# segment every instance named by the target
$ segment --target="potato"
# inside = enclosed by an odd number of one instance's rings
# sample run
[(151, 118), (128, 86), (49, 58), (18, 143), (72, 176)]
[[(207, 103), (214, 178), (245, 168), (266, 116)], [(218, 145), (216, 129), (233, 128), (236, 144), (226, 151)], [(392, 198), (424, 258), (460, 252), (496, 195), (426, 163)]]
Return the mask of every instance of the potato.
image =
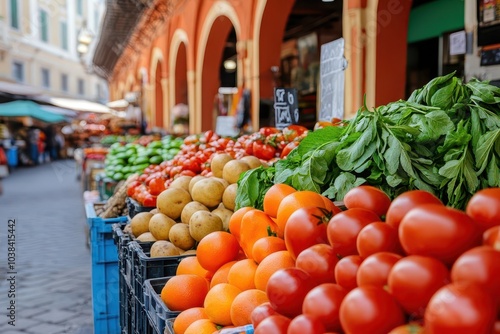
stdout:
[(227, 181), (222, 178), (215, 177), (211, 177), (211, 178), (216, 180), (220, 182), (224, 185), (224, 188), (227, 188), (229, 185), (228, 181)]
[(189, 231), (191, 235), (196, 241), (200, 241), (207, 235), (212, 232), (217, 231), (223, 231), (223, 224), (221, 218), (215, 214), (205, 211), (198, 211), (193, 214), (190, 220), (189, 225)]
[(132, 233), (135, 237), (137, 237), (143, 233), (148, 232), (149, 232), (149, 221), (153, 215), (149, 212), (141, 212), (137, 214), (131, 219), (130, 225)]
[(251, 167), (245, 161), (239, 160), (231, 160), (225, 164), (223, 171), (223, 179), (224, 179), (230, 183), (228, 184), (232, 184), (237, 182), (239, 178), (241, 173), (248, 171)]
[(221, 204), (220, 206), (212, 211), (213, 214), (215, 214), (221, 218), (223, 225), (223, 229), (226, 231), (230, 230), (229, 229), (229, 221), (233, 213), (234, 212), (226, 208)]
[(169, 188), (181, 188), (189, 192), (189, 185), (192, 178), (191, 176), (183, 175), (182, 175), (175, 178), (170, 185)]
[(131, 229), (131, 225), (130, 223), (126, 225), (123, 230), (124, 233), (133, 234)]
[(209, 208), (212, 208), (217, 206), (221, 203), (223, 194), (225, 189), (224, 185), (219, 181), (213, 178), (206, 178), (199, 181), (193, 186), (192, 191), (192, 197), (194, 201), (197, 201)]
[(191, 249), (195, 246), (195, 241), (190, 234), (189, 229), (189, 224), (177, 223), (170, 229), (169, 238), (170, 242), (171, 242), (177, 247), (185, 251)]
[(237, 192), (237, 187), (238, 187), (237, 183), (233, 183), (226, 188), (223, 194), (222, 201), (223, 204), (225, 208), (229, 209), (234, 211), (235, 207), (235, 200)]
[(191, 249), (186, 251), (182, 254), (185, 255), (192, 254), (196, 254), (196, 250), (195, 249)]
[(152, 258), (156, 257), (175, 256), (180, 255), (180, 253), (178, 249), (175, 245), (168, 241), (162, 240), (158, 240), (160, 241), (155, 241), (151, 247), (150, 252), (150, 257)]
[(205, 176), (201, 175), (197, 175), (193, 177), (192, 178), (189, 184), (189, 193), (191, 194), (194, 184), (201, 180), (206, 178)]
[(136, 240), (142, 242), (146, 242), (157, 241), (157, 240), (153, 235), (151, 232), (147, 232), (143, 233), (136, 238)]
[(224, 165), (228, 162), (234, 159), (232, 156), (226, 153), (217, 153), (212, 156), (210, 168), (214, 177), (222, 178), (223, 170)]
[(152, 209), (154, 210), (148, 211), (153, 214), (153, 215), (159, 212), (160, 211), (156, 208)]
[(157, 213), (150, 219), (149, 224), (149, 230), (154, 237), (158, 240), (168, 240), (169, 236), (169, 232), (171, 227), (176, 224), (176, 221), (162, 213)]
[(205, 211), (210, 211), (207, 207), (199, 202), (195, 201), (191, 201), (193, 202), (188, 203), (183, 209), (181, 213), (181, 222), (185, 224), (188, 224), (191, 217), (194, 212), (202, 210)]
[(253, 169), (262, 166), (263, 164), (261, 160), (254, 156), (250, 155), (251, 156), (245, 156), (239, 159), (245, 161), (250, 167), (250, 169)]
[(186, 204), (192, 201), (191, 197), (188, 191), (181, 188), (168, 188), (158, 195), (157, 200), (157, 207), (160, 212), (175, 220), (180, 217), (182, 210)]

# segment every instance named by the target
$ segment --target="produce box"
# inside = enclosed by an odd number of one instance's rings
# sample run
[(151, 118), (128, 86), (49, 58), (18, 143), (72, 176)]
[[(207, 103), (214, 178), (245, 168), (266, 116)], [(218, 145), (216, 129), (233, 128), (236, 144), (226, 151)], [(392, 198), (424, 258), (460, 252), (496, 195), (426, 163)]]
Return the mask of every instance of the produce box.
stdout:
[(132, 218), (138, 213), (143, 212), (147, 212), (151, 211), (157, 207), (146, 207), (141, 205), (136, 201), (133, 199), (129, 197), (127, 197), (126, 201), (129, 214), (129, 217)]
[(152, 334), (154, 333), (153, 329), (148, 320), (148, 315), (147, 317), (145, 306), (136, 296), (132, 296), (132, 303), (131, 307), (132, 317), (132, 323), (131, 327), (134, 331), (130, 334)]
[(132, 267), (133, 272), (132, 275), (133, 279), (132, 286), (135, 296), (139, 298), (142, 304), (144, 302), (143, 293), (143, 287), (145, 280), (153, 278), (175, 276), (179, 262), (186, 256), (194, 256), (194, 254), (162, 257), (150, 258), (150, 250), (153, 243), (152, 242), (146, 243), (139, 243), (135, 241), (129, 242), (129, 253), (132, 257), (133, 266)]
[(112, 233), (112, 224), (126, 224), (128, 217), (121, 217), (104, 219), (97, 216), (92, 202), (85, 205), (87, 221), (90, 232), (91, 259), (92, 269), (92, 298), (93, 314), (94, 332), (104, 334), (119, 333), (119, 319), (120, 315), (119, 304), (119, 282), (118, 259), (118, 253), (114, 244)]
[(129, 286), (125, 283), (125, 276), (120, 272), (119, 290), (120, 289), (119, 297), (120, 307), (120, 326), (122, 334), (129, 334), (133, 333), (132, 320), (132, 310), (134, 301), (134, 297)]
[(146, 311), (150, 324), (153, 329), (155, 334), (163, 334), (165, 331), (167, 319), (175, 318), (180, 312), (172, 311), (169, 310), (161, 298), (160, 295), (163, 288), (170, 277), (161, 277), (163, 278), (147, 279), (144, 283), (144, 303)]
[[(133, 236), (128, 233), (124, 232), (123, 227), (124, 229), (125, 225), (117, 223), (112, 225), (113, 233), (113, 239), (115, 244), (117, 248), (120, 274), (123, 274), (125, 279), (127, 268), (127, 264), (130, 264), (130, 261), (127, 262), (128, 256), (128, 243), (133, 240)], [(130, 278), (127, 282), (130, 289)], [(130, 270), (127, 271), (131, 272)]]

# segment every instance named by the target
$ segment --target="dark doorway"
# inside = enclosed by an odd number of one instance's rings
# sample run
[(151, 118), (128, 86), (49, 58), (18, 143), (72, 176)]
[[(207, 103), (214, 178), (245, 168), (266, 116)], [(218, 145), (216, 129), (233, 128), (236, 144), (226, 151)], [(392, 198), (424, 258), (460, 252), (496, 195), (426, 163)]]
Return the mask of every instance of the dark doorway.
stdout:
[(407, 63), (407, 73), (406, 96), (408, 98), (415, 89), (420, 88), (433, 78), (438, 77), (439, 65), (439, 37), (408, 44)]

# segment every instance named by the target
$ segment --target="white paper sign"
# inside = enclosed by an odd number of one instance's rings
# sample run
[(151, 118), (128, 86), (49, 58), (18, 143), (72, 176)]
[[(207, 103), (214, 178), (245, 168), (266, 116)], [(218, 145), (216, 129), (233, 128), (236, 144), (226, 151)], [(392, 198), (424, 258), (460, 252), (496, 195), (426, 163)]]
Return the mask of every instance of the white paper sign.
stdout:
[(221, 136), (228, 136), (233, 137), (238, 135), (239, 134), (239, 130), (236, 126), (236, 120), (234, 116), (218, 116), (216, 122), (216, 133)]
[(450, 34), (450, 55), (458, 55), (465, 54), (466, 52), (466, 35), (465, 31), (461, 31)]

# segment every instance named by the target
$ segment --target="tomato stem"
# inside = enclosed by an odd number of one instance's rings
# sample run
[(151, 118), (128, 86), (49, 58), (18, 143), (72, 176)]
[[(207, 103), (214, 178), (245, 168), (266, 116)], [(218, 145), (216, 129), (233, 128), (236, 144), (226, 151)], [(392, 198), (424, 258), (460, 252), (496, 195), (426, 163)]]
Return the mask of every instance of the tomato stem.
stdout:
[(324, 224), (322, 223), (327, 224), (333, 216), (333, 212), (325, 208), (319, 207), (318, 208), (322, 214), (320, 215), (311, 215), (314, 217), (318, 219), (318, 221), (317, 225)]
[(267, 230), (268, 236), (275, 237), (277, 237), (277, 233), (273, 231), (272, 232), (271, 226), (267, 226)]

